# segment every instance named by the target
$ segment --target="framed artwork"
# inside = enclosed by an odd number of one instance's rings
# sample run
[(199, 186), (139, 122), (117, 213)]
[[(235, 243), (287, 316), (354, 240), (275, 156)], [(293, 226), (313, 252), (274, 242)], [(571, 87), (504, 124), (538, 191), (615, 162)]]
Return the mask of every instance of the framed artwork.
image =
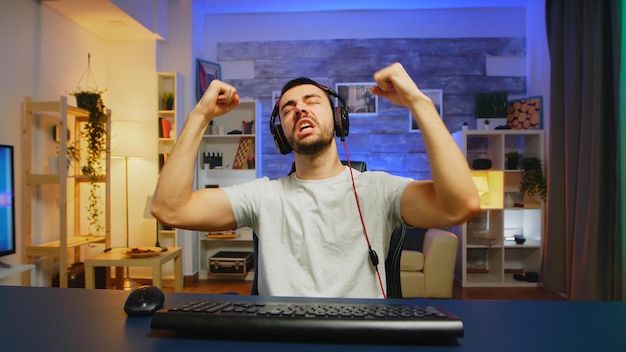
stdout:
[(530, 97), (512, 100), (509, 100), (507, 107), (507, 119), (506, 124), (511, 127), (511, 129), (543, 129), (543, 113), (542, 96), (533, 96), (535, 97)]
[[(60, 125), (55, 125), (54, 124), (52, 133), (53, 137), (53, 140), (57, 142), (60, 142), (61, 140)], [(67, 130), (67, 140), (70, 141), (71, 136), (69, 127)]]
[(272, 110), (280, 98), (281, 95), (279, 94), (282, 92), (278, 91), (272, 91)]
[[(433, 102), (437, 111), (438, 111), (440, 118), (444, 115), (442, 114), (443, 110), (442, 106), (443, 102), (443, 89), (422, 89), (422, 92), (430, 98)], [(410, 110), (408, 116), (409, 130), (410, 133), (414, 133), (421, 132), (417, 122), (414, 120)]]
[(373, 82), (365, 82), (363, 83), (336, 83), (336, 92), (345, 100), (347, 109), (350, 116), (367, 115), (378, 115), (378, 97), (372, 93), (369, 89), (377, 84)]
[(211, 81), (215, 79), (221, 79), (221, 69), (220, 64), (200, 59), (196, 59), (197, 64), (196, 73), (197, 77), (196, 82), (196, 89), (197, 101), (199, 101), (204, 93), (208, 87)]

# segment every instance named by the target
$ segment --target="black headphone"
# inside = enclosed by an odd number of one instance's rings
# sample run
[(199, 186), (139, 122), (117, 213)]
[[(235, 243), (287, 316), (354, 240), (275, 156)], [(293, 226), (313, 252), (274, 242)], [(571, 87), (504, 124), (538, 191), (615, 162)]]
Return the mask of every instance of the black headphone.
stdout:
[[(349, 132), (349, 120), (347, 107), (344, 99), (337, 92), (326, 86), (315, 83), (308, 83), (312, 84), (323, 90), (329, 97), (333, 114), (335, 135), (343, 141)], [(283, 130), (281, 124), (275, 124), (275, 121), (279, 114), (279, 99), (275, 105), (270, 118), (270, 130), (277, 148), (278, 148), (282, 155), (292, 152), (292, 148), (287, 141)], [(333, 102), (331, 97), (337, 98), (339, 102), (339, 107), (335, 108), (335, 104)]]

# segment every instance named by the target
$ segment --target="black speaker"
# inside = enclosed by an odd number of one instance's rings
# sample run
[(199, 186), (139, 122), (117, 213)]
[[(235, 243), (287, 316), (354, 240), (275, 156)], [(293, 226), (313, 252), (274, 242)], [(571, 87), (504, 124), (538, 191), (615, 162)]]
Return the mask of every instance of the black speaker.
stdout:
[(475, 159), (472, 163), (471, 168), (475, 170), (486, 170), (491, 168), (492, 164), (491, 160), (487, 159)]
[[(85, 274), (84, 263), (78, 262), (73, 264), (68, 268), (67, 275), (67, 288), (85, 288)], [(107, 281), (107, 267), (94, 267), (95, 275), (95, 288), (100, 289), (106, 289)], [(60, 277), (59, 273), (57, 273), (51, 277), (51, 287), (60, 287)]]
[[(303, 84), (312, 84), (320, 88), (328, 95), (333, 111), (334, 127), (335, 135), (343, 141), (349, 132), (349, 119), (347, 107), (345, 101), (337, 92), (326, 86), (315, 83), (311, 81)], [(288, 143), (281, 125), (276, 123), (276, 119), (279, 114), (279, 100), (275, 105), (270, 118), (270, 131), (273, 137), (276, 146), (283, 155), (292, 152), (292, 148)], [(331, 97), (337, 98), (339, 102), (339, 106), (336, 109)]]

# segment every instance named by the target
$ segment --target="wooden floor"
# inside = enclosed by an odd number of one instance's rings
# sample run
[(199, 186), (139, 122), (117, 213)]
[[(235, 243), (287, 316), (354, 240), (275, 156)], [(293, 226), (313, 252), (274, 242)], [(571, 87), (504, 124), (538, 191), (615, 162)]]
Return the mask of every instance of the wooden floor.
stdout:
[[(456, 282), (452, 293), (454, 299), (491, 300), (565, 300), (561, 296), (538, 287), (526, 288), (463, 288)], [(200, 280), (196, 283), (185, 287), (183, 292), (198, 293), (207, 293), (216, 294), (230, 292), (235, 292), (239, 294), (246, 295), (250, 293), (251, 289), (252, 281), (236, 280)], [(165, 288), (166, 291), (172, 291), (168, 288)]]

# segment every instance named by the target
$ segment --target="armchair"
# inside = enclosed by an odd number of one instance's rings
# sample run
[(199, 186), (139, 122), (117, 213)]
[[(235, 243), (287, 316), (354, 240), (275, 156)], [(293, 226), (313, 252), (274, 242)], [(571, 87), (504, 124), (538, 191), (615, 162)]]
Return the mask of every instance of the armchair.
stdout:
[(454, 275), (454, 271), (457, 255), (458, 241), (456, 236), (450, 232), (438, 229), (427, 229), (424, 239), (423, 248), (421, 252), (413, 250), (403, 249), (400, 261), (400, 277), (402, 293), (403, 298), (417, 297), (434, 298), (451, 298), (452, 294)]

